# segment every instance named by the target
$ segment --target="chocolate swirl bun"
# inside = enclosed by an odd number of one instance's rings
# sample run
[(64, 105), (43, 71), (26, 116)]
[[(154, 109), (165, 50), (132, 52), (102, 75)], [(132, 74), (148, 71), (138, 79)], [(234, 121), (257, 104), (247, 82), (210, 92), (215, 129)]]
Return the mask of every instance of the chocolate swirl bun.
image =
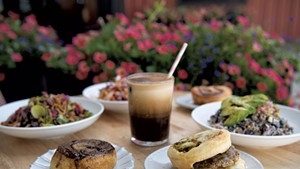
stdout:
[(89, 139), (84, 139), (80, 140), (75, 140), (61, 144), (57, 149), (54, 155), (51, 160), (50, 165), (50, 169), (85, 169), (89, 168), (98, 169), (113, 169), (116, 164), (116, 151), (114, 147), (109, 143), (101, 140)]
[(231, 96), (232, 96), (232, 91), (229, 87), (220, 85), (216, 85), (212, 86), (196, 86), (191, 89), (192, 97), (195, 104), (201, 104), (218, 101), (222, 101), (227, 98)]

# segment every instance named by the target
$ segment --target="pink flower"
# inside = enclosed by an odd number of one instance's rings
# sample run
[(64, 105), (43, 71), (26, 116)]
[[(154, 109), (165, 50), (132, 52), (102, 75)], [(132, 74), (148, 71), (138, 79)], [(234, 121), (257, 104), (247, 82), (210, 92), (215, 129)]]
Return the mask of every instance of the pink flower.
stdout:
[(258, 82), (256, 85), (259, 91), (263, 92), (267, 91), (267, 85), (266, 84), (262, 82)]
[(108, 72), (103, 72), (99, 74), (99, 75), (94, 77), (93, 79), (93, 83), (97, 84), (96, 83), (106, 82), (108, 79)]
[(43, 61), (47, 61), (52, 57), (51, 53), (47, 52), (45, 53), (41, 56), (41, 58)]
[(173, 44), (169, 44), (167, 45), (169, 49), (172, 53), (176, 53), (178, 51), (177, 47)]
[(77, 60), (84, 59), (85, 55), (84, 57), (84, 54), (75, 49), (72, 45), (68, 44), (67, 46), (66, 44), (66, 48), (69, 54), (69, 55), (73, 55), (77, 57), (79, 59)]
[(138, 71), (138, 65), (134, 63), (128, 63), (127, 70), (128, 73), (134, 73)]
[(250, 54), (248, 53), (247, 52), (244, 56), (247, 61), (250, 61), (252, 59)]
[(93, 56), (93, 60), (97, 63), (101, 63), (105, 61), (107, 59), (107, 55), (104, 53), (99, 52), (95, 52)]
[(109, 60), (108, 59), (105, 63), (106, 68), (110, 70), (114, 69), (115, 67), (115, 63), (113, 61)]
[(154, 40), (157, 40), (159, 43), (164, 44), (167, 40), (163, 34), (159, 33), (153, 33), (153, 35), (152, 35)]
[(227, 64), (223, 63), (220, 63), (219, 66), (225, 73), (227, 70), (227, 66), (228, 68)]
[(5, 32), (3, 33), (10, 31), (11, 31), (11, 30), (10, 26), (4, 23), (1, 23), (0, 26), (0, 31)]
[(135, 12), (134, 15), (136, 18), (141, 19), (145, 18), (145, 14), (141, 12)]
[(139, 51), (140, 50), (145, 52), (149, 49), (145, 46), (147, 45), (143, 42), (145, 41), (138, 41), (137, 43)]
[(22, 55), (19, 53), (12, 53), (11, 56), (11, 60), (15, 62), (21, 62), (23, 59)]
[(156, 50), (159, 54), (168, 54), (169, 49), (168, 48), (166, 45), (160, 45), (162, 46), (158, 46), (157, 45)]
[(129, 51), (131, 49), (132, 45), (132, 43), (127, 43), (123, 44), (123, 47), (124, 51)]
[(154, 48), (155, 45), (153, 41), (149, 39), (146, 39), (144, 42), (146, 47), (149, 49)]
[(90, 70), (90, 69), (86, 61), (82, 61), (80, 62), (79, 62), (78, 66), (78, 70), (81, 72), (89, 72)]
[(11, 11), (8, 12), (9, 17), (10, 17), (15, 20), (19, 20), (19, 18), (20, 18), (18, 14)]
[(258, 63), (254, 60), (250, 60), (248, 65), (249, 67), (250, 68), (254, 70), (254, 72), (259, 73), (261, 73), (262, 69)]
[(218, 28), (222, 26), (222, 22), (216, 20), (216, 18), (212, 18), (211, 20), (211, 24), (210, 22), (211, 26), (210, 24), (212, 30), (217, 31), (220, 29)]
[(17, 37), (17, 36), (14, 32), (10, 31), (8, 31), (7, 34), (10, 39), (16, 39)]
[(123, 14), (121, 13), (117, 13), (116, 16), (121, 22), (121, 24), (126, 25), (128, 25), (130, 22), (128, 18)]
[(239, 88), (244, 89), (246, 86), (246, 79), (243, 77), (239, 77), (236, 81), (236, 86)]
[(33, 25), (37, 25), (37, 21), (35, 16), (31, 14), (32, 15), (29, 15), (25, 18), (26, 22)]
[(5, 74), (1, 72), (0, 73), (0, 81), (4, 81), (5, 79)]
[(141, 35), (140, 32), (138, 32), (135, 28), (131, 27), (129, 29), (128, 27), (126, 34), (128, 37), (132, 37), (133, 39), (137, 40), (141, 39)]
[(274, 81), (279, 85), (277, 86), (283, 86), (284, 80), (282, 78), (275, 70), (271, 69), (267, 69), (264, 73), (265, 73), (265, 75), (272, 79)]
[(185, 24), (181, 23), (177, 23), (176, 26), (178, 27), (179, 31), (183, 33), (184, 35), (188, 35), (191, 34), (190, 28)]
[(74, 55), (68, 55), (66, 58), (66, 62), (70, 65), (76, 65), (79, 61), (79, 59)]
[(260, 43), (256, 42), (254, 42), (252, 46), (253, 51), (258, 52), (258, 53), (262, 52), (263, 49)]
[(289, 96), (289, 91), (287, 87), (283, 86), (279, 87), (276, 91), (276, 95), (278, 100), (281, 101), (282, 101), (288, 98)]
[(51, 35), (51, 30), (49, 28), (42, 26), (38, 26), (37, 30), (42, 34), (47, 37), (49, 37), (50, 33)]
[(23, 30), (28, 31), (32, 31), (33, 29), (33, 25), (32, 25), (28, 23), (23, 23), (21, 27)]
[(271, 31), (270, 38), (275, 39), (280, 39), (281, 38), (280, 35), (276, 34), (278, 33), (272, 32)]
[(145, 28), (143, 24), (139, 22), (137, 23), (135, 24), (137, 25), (135, 25), (138, 31), (143, 32), (145, 31)]
[(229, 65), (228, 67), (228, 71), (229, 75), (239, 75), (240, 73), (240, 67), (239, 67), (235, 65)]
[(127, 76), (127, 72), (126, 71), (123, 67), (118, 67), (120, 68), (117, 68), (115, 72), (116, 72), (116, 74), (122, 77), (126, 77)]
[(237, 19), (238, 22), (244, 26), (248, 26), (249, 25), (249, 21), (248, 18), (242, 16), (238, 16)]
[(185, 71), (187, 70), (181, 69), (178, 71), (178, 77), (183, 80), (188, 78), (188, 73)]
[(124, 35), (120, 32), (115, 31), (114, 33), (115, 37), (118, 41), (122, 41), (126, 40), (126, 36)]
[(80, 48), (84, 48), (88, 42), (89, 41), (89, 37), (87, 35), (83, 34), (78, 34), (78, 35), (72, 38), (72, 43), (78, 47)]
[(88, 76), (88, 72), (84, 72), (78, 71), (76, 73), (76, 78), (80, 80), (85, 80)]

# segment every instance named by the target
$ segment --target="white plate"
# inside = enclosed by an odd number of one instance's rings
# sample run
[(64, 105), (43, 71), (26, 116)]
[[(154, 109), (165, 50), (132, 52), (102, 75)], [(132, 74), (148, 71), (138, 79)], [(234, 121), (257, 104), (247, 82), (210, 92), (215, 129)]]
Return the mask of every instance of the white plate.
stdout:
[[(300, 141), (300, 122), (299, 124), (300, 116), (300, 111), (296, 109), (282, 105), (277, 105), (280, 110), (279, 116), (287, 121), (290, 126), (294, 128), (294, 134), (290, 135), (276, 136), (268, 136), (248, 135), (235, 133), (231, 132), (231, 137), (233, 144), (250, 147), (254, 147), (259, 148), (261, 147), (268, 148), (287, 145)], [(209, 126), (208, 120), (210, 119), (211, 115), (213, 115), (219, 110), (221, 106), (221, 102), (212, 102), (214, 103), (209, 103), (198, 107), (192, 111), (192, 117), (198, 124), (207, 129), (214, 129)]]
[[(176, 168), (172, 166), (171, 162), (167, 155), (167, 153), (169, 146), (167, 146), (165, 147), (160, 149), (150, 154), (145, 160), (144, 165), (145, 169), (176, 169)], [(239, 150), (240, 154), (240, 156), (244, 161), (245, 159), (247, 169), (264, 169), (263, 165), (254, 157), (244, 152)]]
[(192, 96), (189, 92), (189, 94), (187, 94), (177, 97), (175, 101), (176, 103), (177, 104), (185, 108), (193, 110), (194, 109), (198, 107), (200, 105), (195, 104), (193, 100)]
[[(116, 169), (133, 169), (134, 167), (134, 160), (132, 154), (128, 152), (125, 148), (114, 145), (115, 149), (116, 147), (117, 158), (117, 162), (115, 167), (113, 168)], [(54, 149), (52, 150), (50, 150), (41, 156), (36, 159), (32, 165), (31, 163), (30, 169), (49, 169), (50, 165), (50, 162), (56, 150)]]
[[(30, 138), (45, 139), (64, 136), (70, 134), (71, 134), (84, 129), (93, 124), (100, 116), (104, 110), (104, 106), (99, 103), (95, 103), (87, 99), (78, 97), (70, 97), (71, 102), (77, 102), (83, 106), (86, 109), (93, 113), (93, 116), (78, 121), (60, 125), (53, 126), (39, 127), (14, 127), (4, 126), (0, 125), (0, 132), (13, 136), (23, 138)], [(25, 99), (23, 100), (17, 101), (6, 104), (0, 107), (1, 114), (0, 119), (1, 122), (6, 121), (8, 117), (16, 111), (19, 107), (27, 105), (29, 99)]]
[(129, 111), (128, 105), (128, 101), (112, 101), (100, 99), (98, 99), (99, 93), (100, 95), (100, 90), (104, 88), (108, 85), (112, 83), (113, 82), (107, 82), (103, 83), (95, 84), (85, 88), (82, 93), (83, 96), (94, 101), (99, 102), (103, 104), (105, 108), (105, 110), (108, 110), (112, 112), (121, 113), (128, 113)]

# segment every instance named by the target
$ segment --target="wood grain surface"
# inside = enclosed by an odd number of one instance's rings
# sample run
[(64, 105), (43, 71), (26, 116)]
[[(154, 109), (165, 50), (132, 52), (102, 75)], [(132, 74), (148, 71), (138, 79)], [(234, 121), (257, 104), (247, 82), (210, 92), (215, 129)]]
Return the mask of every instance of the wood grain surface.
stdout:
[[(50, 149), (55, 149), (60, 144), (67, 141), (75, 139), (91, 138), (104, 140), (125, 148), (134, 155), (135, 168), (140, 169), (144, 168), (144, 161), (147, 156), (154, 151), (175, 142), (180, 139), (187, 136), (203, 130), (191, 117), (191, 110), (180, 107), (174, 102), (171, 118), (171, 123), (169, 143), (161, 146), (153, 147), (141, 147), (136, 145), (130, 141), (130, 135), (129, 118), (128, 114), (118, 114), (110, 112), (104, 112), (94, 124), (82, 131), (69, 135), (60, 138), (43, 140), (31, 139), (22, 139), (13, 137), (0, 133), (0, 169), (28, 169), (31, 164), (40, 156)], [(256, 149), (236, 146), (238, 149), (250, 154), (258, 159), (263, 164), (266, 169), (295, 169), (300, 168), (300, 142), (299, 142), (286, 146), (268, 149)], [(187, 94), (186, 92), (175, 92), (175, 98), (180, 95)]]

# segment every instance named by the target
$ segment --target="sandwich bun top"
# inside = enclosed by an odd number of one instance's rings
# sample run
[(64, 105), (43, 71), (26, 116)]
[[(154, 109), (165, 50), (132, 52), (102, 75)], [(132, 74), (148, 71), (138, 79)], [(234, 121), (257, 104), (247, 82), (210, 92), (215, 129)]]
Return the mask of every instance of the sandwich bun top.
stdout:
[(216, 129), (214, 130), (208, 130), (198, 133), (192, 135), (188, 137), (184, 138), (173, 144), (169, 147), (167, 154), (172, 163), (174, 167), (181, 169), (189, 169), (193, 168), (194, 163), (208, 159), (220, 153), (223, 153), (229, 149), (231, 145), (230, 134), (227, 130), (221, 129)]

